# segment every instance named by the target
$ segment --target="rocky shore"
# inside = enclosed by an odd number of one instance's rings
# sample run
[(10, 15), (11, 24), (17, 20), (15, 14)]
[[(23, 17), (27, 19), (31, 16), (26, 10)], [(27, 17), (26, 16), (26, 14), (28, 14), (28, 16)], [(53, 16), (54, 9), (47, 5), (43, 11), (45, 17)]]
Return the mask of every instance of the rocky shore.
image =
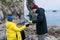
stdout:
[[(46, 37), (47, 35), (46, 40), (60, 40), (60, 26), (48, 26), (48, 34), (47, 32)], [(25, 30), (26, 38), (26, 40), (38, 40), (36, 33), (36, 28), (31, 26)], [(4, 24), (0, 24), (0, 40), (6, 40), (5, 37), (6, 39), (5, 30), (5, 22)]]

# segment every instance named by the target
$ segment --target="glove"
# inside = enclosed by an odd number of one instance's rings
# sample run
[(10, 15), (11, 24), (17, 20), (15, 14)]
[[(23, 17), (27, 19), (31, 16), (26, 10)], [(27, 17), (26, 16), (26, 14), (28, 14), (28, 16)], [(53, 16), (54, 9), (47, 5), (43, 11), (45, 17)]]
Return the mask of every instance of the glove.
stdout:
[(27, 22), (25, 23), (26, 27), (29, 27), (30, 24)]
[(26, 24), (26, 27), (29, 27), (30, 24)]

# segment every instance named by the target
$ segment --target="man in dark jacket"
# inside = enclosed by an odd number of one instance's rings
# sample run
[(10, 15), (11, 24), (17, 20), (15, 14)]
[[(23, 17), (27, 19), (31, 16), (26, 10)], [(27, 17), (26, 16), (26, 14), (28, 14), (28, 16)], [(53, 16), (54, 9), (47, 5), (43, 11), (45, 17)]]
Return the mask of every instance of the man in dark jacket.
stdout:
[(39, 8), (37, 5), (33, 4), (32, 7), (32, 9), (33, 13), (37, 13), (37, 19), (35, 20), (29, 21), (29, 23), (36, 23), (36, 32), (38, 36), (38, 40), (45, 40), (45, 35), (47, 32), (47, 25), (45, 16), (44, 12), (45, 14), (45, 10), (43, 8)]

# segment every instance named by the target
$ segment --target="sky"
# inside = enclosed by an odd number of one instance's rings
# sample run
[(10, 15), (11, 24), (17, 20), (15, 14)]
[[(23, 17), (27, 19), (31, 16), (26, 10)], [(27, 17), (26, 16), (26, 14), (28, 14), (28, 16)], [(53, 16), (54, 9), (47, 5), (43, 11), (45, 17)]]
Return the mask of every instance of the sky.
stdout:
[(35, 2), (38, 6), (43, 8), (47, 10), (60, 10), (60, 0), (35, 0)]
[[(60, 10), (60, 0), (35, 0), (35, 3), (40, 7), (44, 8), (46, 10)], [(26, 5), (25, 8), (26, 10)], [(27, 0), (25, 0), (25, 1), (26, 1)], [(25, 4), (25, 3), (24, 2), (24, 4)]]

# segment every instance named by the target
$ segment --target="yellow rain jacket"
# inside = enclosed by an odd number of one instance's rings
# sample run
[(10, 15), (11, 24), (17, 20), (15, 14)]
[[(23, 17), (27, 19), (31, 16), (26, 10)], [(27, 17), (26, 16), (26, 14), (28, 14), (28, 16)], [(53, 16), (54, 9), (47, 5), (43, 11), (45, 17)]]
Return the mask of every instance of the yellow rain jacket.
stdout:
[(22, 40), (21, 33), (19, 32), (23, 30), (27, 28), (26, 27), (25, 25), (20, 28), (18, 28), (16, 24), (13, 22), (11, 22), (7, 21), (6, 24), (6, 34), (7, 40)]

